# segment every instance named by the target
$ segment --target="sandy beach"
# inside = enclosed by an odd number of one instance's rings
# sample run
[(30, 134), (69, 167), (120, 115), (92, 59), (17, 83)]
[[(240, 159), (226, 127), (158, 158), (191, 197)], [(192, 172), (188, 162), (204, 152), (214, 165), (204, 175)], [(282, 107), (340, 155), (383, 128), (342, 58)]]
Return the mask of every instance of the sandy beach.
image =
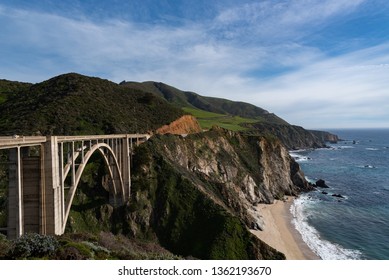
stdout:
[(262, 231), (252, 230), (251, 232), (272, 247), (285, 254), (286, 258), (289, 260), (308, 260), (321, 259), (316, 255), (310, 249), (304, 242), (299, 232), (294, 227), (292, 223), (292, 216), (289, 209), (295, 197), (286, 197), (286, 201), (275, 200), (274, 204), (260, 204), (256, 207), (263, 217), (264, 223), (264, 230)]

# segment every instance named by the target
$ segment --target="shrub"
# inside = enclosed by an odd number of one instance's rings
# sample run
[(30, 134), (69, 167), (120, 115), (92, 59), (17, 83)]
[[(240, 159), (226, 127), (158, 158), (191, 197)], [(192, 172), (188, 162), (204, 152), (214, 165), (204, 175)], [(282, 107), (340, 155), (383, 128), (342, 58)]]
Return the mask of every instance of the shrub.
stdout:
[(40, 235), (36, 233), (28, 233), (13, 241), (11, 252), (11, 257), (17, 259), (38, 258), (49, 257), (55, 253), (59, 246), (57, 239), (55, 237), (51, 236)]
[(6, 236), (0, 233), (0, 259), (6, 259), (10, 248), (10, 242), (7, 240)]
[(57, 259), (66, 260), (82, 260), (93, 259), (93, 254), (94, 256), (93, 250), (87, 245), (69, 240), (61, 240), (61, 247), (57, 252), (56, 257)]

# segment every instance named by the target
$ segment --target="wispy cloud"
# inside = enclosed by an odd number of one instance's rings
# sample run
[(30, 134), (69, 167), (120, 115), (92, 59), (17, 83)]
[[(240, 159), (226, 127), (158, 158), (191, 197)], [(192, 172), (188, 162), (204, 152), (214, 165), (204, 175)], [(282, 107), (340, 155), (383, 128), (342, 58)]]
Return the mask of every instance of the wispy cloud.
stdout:
[[(287, 116), (292, 123), (302, 123), (310, 127), (323, 127), (330, 123), (338, 127), (348, 127), (351, 120), (358, 120), (353, 126), (362, 126), (365, 120), (370, 122), (374, 119), (375, 126), (389, 126), (389, 105), (385, 100), (389, 99), (388, 84), (389, 67), (385, 66), (388, 61), (389, 43), (365, 49), (334, 58), (323, 58), (315, 63), (306, 65), (297, 71), (275, 78), (268, 82), (258, 86), (257, 93), (253, 93), (252, 98), (253, 103), (257, 98), (283, 116)], [(324, 118), (328, 122), (323, 122)]]
[(251, 3), (240, 6), (227, 9), (220, 13), (215, 22), (215, 28), (228, 38), (235, 38), (242, 39), (242, 34), (245, 39), (257, 42), (265, 39), (268, 42), (276, 42), (286, 38), (295, 40), (300, 37), (307, 35), (321, 25), (326, 23), (329, 19), (351, 13), (367, 0), (357, 0), (353, 1), (343, 0), (302, 0), (300, 1), (263, 1)]
[(306, 44), (305, 39), (338, 18), (352, 13), (368, 2), (363, 0), (350, 1), (346, 0), (303, 0), (299, 1), (269, 1), (253, 2), (233, 7), (221, 8), (216, 16), (205, 21), (184, 21), (175, 25), (134, 22), (111, 18), (98, 21), (85, 17), (70, 18), (56, 14), (15, 9), (0, 5), (1, 43), (0, 54), (7, 59), (0, 66), (0, 78), (38, 82), (58, 74), (72, 71), (106, 78), (118, 82), (125, 79), (138, 81), (153, 80), (165, 82), (182, 89), (195, 91), (201, 94), (251, 102), (276, 113), (293, 123), (311, 127), (320, 127), (335, 124), (339, 126), (350, 126), (351, 119), (360, 119), (361, 115), (369, 115), (370, 120), (377, 119), (376, 124), (389, 126), (387, 99), (388, 54), (389, 48), (386, 43), (330, 58), (319, 46)]

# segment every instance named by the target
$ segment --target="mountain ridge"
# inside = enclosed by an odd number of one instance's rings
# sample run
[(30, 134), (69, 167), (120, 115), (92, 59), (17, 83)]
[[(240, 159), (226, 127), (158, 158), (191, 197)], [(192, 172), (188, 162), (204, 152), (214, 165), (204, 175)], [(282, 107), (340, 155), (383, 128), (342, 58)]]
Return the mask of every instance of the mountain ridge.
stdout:
[(160, 128), (170, 124), (187, 113), (195, 116), (204, 130), (210, 129), (213, 125), (254, 135), (260, 135), (271, 134), (275, 135), (290, 149), (325, 147), (325, 141), (337, 142), (337, 137), (328, 132), (310, 131), (298, 126), (291, 125), (286, 121), (262, 108), (245, 102), (233, 101), (221, 98), (203, 96), (193, 92), (180, 90), (172, 86), (159, 82), (149, 81), (140, 83), (124, 81), (118, 84), (105, 79), (90, 77), (74, 73), (68, 73), (34, 84), (4, 80), (0, 80), (0, 135), (27, 134), (37, 135), (68, 134), (100, 134), (146, 132), (153, 133)]
[(238, 101), (232, 101), (228, 99), (204, 96), (190, 91), (183, 91), (169, 85), (159, 82), (148, 81), (140, 83), (136, 82), (126, 82), (124, 81), (119, 84), (130, 88), (146, 90), (161, 96), (174, 105), (182, 108), (186, 107), (195, 108), (214, 113), (236, 115), (247, 118), (254, 118), (263, 119), (273, 123), (288, 124), (286, 121), (271, 113), (266, 110), (246, 102)]
[[(149, 81), (140, 83), (122, 81), (120, 85), (126, 87), (137, 89), (141, 89), (158, 95), (162, 97), (170, 103), (182, 109), (186, 112), (195, 115), (204, 129), (209, 129), (213, 125), (217, 125), (227, 129), (240, 130), (252, 135), (261, 135), (272, 134), (279, 138), (287, 148), (292, 149), (317, 148), (326, 147), (326, 142), (335, 142), (339, 140), (337, 136), (325, 131), (307, 130), (300, 126), (292, 125), (287, 122), (276, 115), (264, 109), (248, 103), (239, 101), (232, 101), (224, 98), (208, 97), (189, 91), (183, 91), (169, 85), (159, 82)], [(214, 113), (216, 115), (210, 116), (206, 112)]]

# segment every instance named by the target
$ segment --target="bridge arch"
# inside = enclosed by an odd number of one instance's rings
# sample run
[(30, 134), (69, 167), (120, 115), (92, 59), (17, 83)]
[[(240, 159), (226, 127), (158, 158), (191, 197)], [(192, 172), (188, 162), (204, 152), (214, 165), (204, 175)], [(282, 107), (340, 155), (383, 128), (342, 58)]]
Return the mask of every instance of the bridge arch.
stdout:
[[(134, 147), (148, 140), (151, 135), (145, 134), (112, 134), (110, 135), (51, 136), (16, 136), (0, 137), (0, 150), (8, 150), (9, 158), (8, 166), (9, 170), (9, 177), (8, 188), (9, 192), (8, 203), (8, 218), (7, 227), (0, 230), (6, 231), (9, 238), (15, 238), (22, 235), (26, 232), (36, 232), (42, 234), (52, 234), (60, 235), (64, 233), (70, 210), (79, 182), (87, 164), (94, 153), (100, 153), (103, 158), (112, 182), (109, 187), (109, 194), (118, 199), (114, 203), (125, 203), (130, 196), (131, 184), (131, 158)], [(72, 176), (69, 190), (66, 181), (67, 176)], [(29, 152), (32, 147), (35, 152), (34, 156), (30, 156)]]
[(118, 196), (120, 196), (121, 201), (125, 201), (125, 188), (123, 178), (118, 160), (116, 155), (112, 148), (108, 144), (104, 143), (98, 143), (93, 145), (84, 156), (82, 163), (80, 163), (76, 172), (74, 180), (74, 184), (70, 188), (66, 198), (65, 207), (65, 214), (63, 220), (63, 227), (62, 232), (64, 232), (70, 213), (71, 208), (74, 198), (76, 192), (83, 172), (91, 157), (95, 152), (99, 152), (104, 160), (105, 164), (108, 169), (109, 174), (112, 181), (113, 187), (113, 194), (116, 199)]

